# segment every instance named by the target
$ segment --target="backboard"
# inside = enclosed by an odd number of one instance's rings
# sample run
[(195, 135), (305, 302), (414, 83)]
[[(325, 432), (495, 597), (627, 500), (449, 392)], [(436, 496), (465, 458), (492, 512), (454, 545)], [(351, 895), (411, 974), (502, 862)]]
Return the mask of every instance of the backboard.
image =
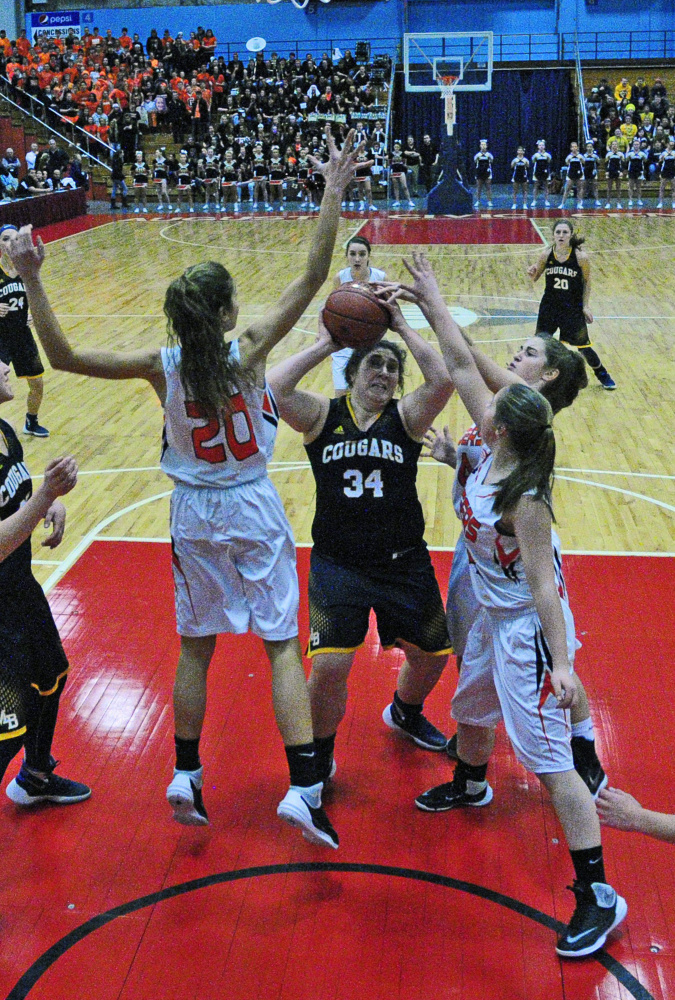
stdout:
[(456, 91), (489, 91), (492, 86), (493, 54), (493, 33), (489, 31), (470, 32), (422, 33), (404, 33), (403, 57), (405, 76), (405, 89), (410, 92), (439, 92), (441, 76), (457, 76)]

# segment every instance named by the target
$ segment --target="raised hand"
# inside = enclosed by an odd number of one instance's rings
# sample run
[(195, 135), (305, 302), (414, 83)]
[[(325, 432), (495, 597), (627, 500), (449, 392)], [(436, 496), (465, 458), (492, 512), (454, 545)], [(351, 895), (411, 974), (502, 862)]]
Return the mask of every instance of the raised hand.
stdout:
[(426, 300), (440, 295), (440, 291), (432, 265), (423, 253), (413, 252), (412, 261), (404, 258), (404, 264), (414, 280), (413, 286), (401, 286), (406, 290), (412, 292), (418, 300)]
[[(329, 158), (327, 162), (323, 162), (312, 156), (308, 157), (312, 164), (315, 171), (323, 174), (327, 187), (342, 193), (353, 178), (356, 164), (356, 159), (364, 147), (363, 143), (354, 149), (355, 130), (350, 130), (343, 145), (341, 150), (338, 150), (329, 127), (327, 125), (325, 134)], [(373, 161), (366, 163), (360, 163), (359, 166), (371, 165)]]
[(11, 260), (14, 267), (22, 278), (28, 278), (38, 274), (45, 258), (44, 244), (39, 236), (36, 245), (33, 244), (32, 235), (32, 225), (21, 227), (16, 237), (6, 247), (6, 252)]
[(68, 493), (76, 486), (78, 467), (75, 459), (69, 456), (51, 460), (45, 469), (43, 487), (51, 497), (53, 502), (58, 497)]
[(430, 457), (440, 463), (448, 465), (452, 468), (456, 468), (457, 454), (456, 445), (450, 434), (448, 426), (444, 426), (441, 432), (432, 426), (424, 436), (424, 448), (421, 454), (424, 457)]

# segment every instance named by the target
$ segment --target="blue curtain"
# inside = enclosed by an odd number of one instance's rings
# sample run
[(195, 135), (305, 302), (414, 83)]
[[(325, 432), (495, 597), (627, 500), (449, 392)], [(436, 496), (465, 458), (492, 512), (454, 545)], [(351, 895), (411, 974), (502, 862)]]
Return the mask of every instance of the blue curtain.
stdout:
[[(560, 168), (577, 133), (575, 112), (569, 71), (563, 69), (498, 71), (493, 76), (493, 90), (486, 92), (467, 92), (457, 94), (457, 123), (455, 130), (459, 147), (459, 167), (466, 181), (474, 183), (473, 157), (478, 150), (480, 139), (487, 138), (490, 150), (494, 157), (493, 178), (498, 184), (510, 181), (509, 167), (519, 145), (524, 145), (527, 157), (536, 151), (537, 139), (545, 138), (556, 172)], [(444, 119), (444, 106), (439, 94), (409, 93), (405, 91), (403, 73), (396, 73), (393, 138), (405, 140), (408, 135), (414, 136), (418, 149), (424, 133), (429, 133), (434, 143), (440, 148)]]

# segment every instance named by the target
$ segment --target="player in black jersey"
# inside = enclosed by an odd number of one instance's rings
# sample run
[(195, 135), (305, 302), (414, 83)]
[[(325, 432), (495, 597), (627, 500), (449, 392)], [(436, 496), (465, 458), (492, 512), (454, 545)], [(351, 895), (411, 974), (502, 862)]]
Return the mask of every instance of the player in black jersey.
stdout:
[(474, 208), (479, 209), (483, 190), (487, 193), (487, 207), (492, 208), (492, 191), (491, 191), (493, 156), (488, 149), (488, 139), (480, 139), (479, 152), (475, 154), (474, 159), (476, 186), (476, 191), (474, 203)]
[(584, 158), (580, 151), (576, 142), (572, 142), (570, 146), (570, 152), (566, 158), (565, 162), (567, 166), (567, 174), (561, 202), (559, 207), (563, 208), (568, 197), (572, 192), (575, 187), (577, 191), (577, 208), (582, 208), (583, 194)]
[(38, 414), (43, 395), (43, 376), (44, 370), (38, 348), (28, 323), (28, 304), (23, 284), (5, 250), (16, 237), (18, 230), (14, 225), (4, 225), (0, 230), (0, 361), (13, 366), (16, 376), (27, 380), (28, 392), (26, 417), (23, 433), (37, 437), (49, 437), (49, 431), (39, 423)]
[[(47, 800), (64, 804), (85, 800), (91, 793), (87, 786), (55, 775), (56, 760), (50, 755), (60, 696), (66, 681), (68, 663), (47, 601), (31, 570), (31, 533), (42, 520), (52, 533), (42, 544), (52, 548), (57, 547), (63, 536), (66, 515), (64, 506), (57, 498), (69, 492), (77, 481), (77, 467), (72, 457), (53, 460), (47, 465), (41, 487), (33, 494), (31, 477), (23, 461), (23, 449), (10, 423), (0, 419), (0, 782), (12, 758), (24, 747), (25, 759), (18, 776), (6, 788), (7, 796), (17, 804), (27, 806)], [(13, 399), (8, 366), (0, 360), (0, 404)]]
[(605, 171), (607, 182), (607, 202), (605, 208), (610, 210), (612, 190), (615, 192), (617, 203), (616, 207), (621, 210), (621, 190), (622, 174), (625, 163), (625, 159), (624, 154), (620, 151), (618, 142), (614, 140), (610, 143), (610, 147), (605, 159)]
[(511, 179), (513, 190), (513, 199), (512, 210), (517, 209), (517, 199), (519, 194), (522, 195), (523, 203), (523, 208), (527, 208), (527, 192), (529, 165), (529, 161), (525, 156), (525, 148), (520, 145), (517, 149), (517, 155), (511, 162), (511, 166), (512, 174)]
[(666, 148), (659, 157), (660, 183), (658, 209), (663, 208), (663, 203), (667, 185), (670, 184), (670, 189), (673, 209), (675, 209), (675, 142), (672, 138), (668, 140)]
[(585, 240), (575, 235), (573, 224), (567, 220), (559, 220), (553, 227), (554, 245), (543, 250), (538, 261), (528, 268), (528, 275), (536, 282), (545, 271), (546, 287), (540, 306), (537, 324), (537, 334), (554, 334), (559, 328), (561, 341), (578, 349), (604, 388), (613, 391), (617, 385), (602, 364), (589, 339), (587, 323), (593, 323), (593, 316), (589, 306), (590, 292), (590, 263), (587, 255), (577, 250)]
[(356, 651), (366, 638), (371, 608), (375, 611), (383, 647), (399, 646), (407, 654), (393, 702), (384, 712), (384, 721), (428, 750), (444, 750), (447, 740), (422, 714), (424, 700), (440, 677), (450, 649), (442, 601), (424, 539), (424, 519), (416, 488), (417, 465), (425, 433), (453, 390), (441, 357), (404, 320), (397, 306), (392, 309), (392, 327), (402, 338), (423, 372), (424, 384), (398, 400), (393, 395), (402, 388), (404, 353), (396, 344), (384, 340), (373, 348), (354, 350), (345, 371), (350, 393), (336, 400), (296, 389), (299, 380), (338, 348), (320, 321), (318, 342), (276, 366), (268, 375), (282, 418), (303, 435), (317, 487), (309, 586), (310, 628), (308, 655), (314, 659), (309, 683), (315, 736), (322, 777), (333, 774), (333, 749), (337, 728), (346, 710), (348, 677)]

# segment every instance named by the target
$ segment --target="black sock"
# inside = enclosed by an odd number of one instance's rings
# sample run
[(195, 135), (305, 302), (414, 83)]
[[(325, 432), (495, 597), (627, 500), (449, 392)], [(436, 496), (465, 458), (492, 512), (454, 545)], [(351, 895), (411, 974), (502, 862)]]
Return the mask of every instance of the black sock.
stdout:
[(41, 695), (32, 685), (26, 696), (25, 702), (26, 720), (26, 733), (24, 741), (26, 766), (32, 771), (49, 772), (51, 765), (51, 751), (54, 733), (57, 720), (60, 697), (66, 682), (65, 676), (60, 679), (55, 691), (49, 695)]
[(290, 774), (290, 784), (299, 787), (309, 787), (317, 784), (320, 780), (317, 775), (317, 757), (314, 741), (310, 743), (285, 747)]
[(488, 764), (473, 766), (458, 758), (458, 762), (455, 769), (453, 781), (465, 783), (469, 781), (480, 783), (484, 782), (486, 778)]
[(573, 759), (576, 767), (577, 763), (588, 766), (595, 765), (600, 763), (596, 750), (594, 740), (589, 740), (584, 737), (573, 737), (571, 739), (571, 747), (573, 755)]
[(592, 882), (604, 883), (606, 879), (604, 867), (602, 844), (592, 848), (577, 850), (569, 850), (575, 871), (576, 881), (585, 886), (590, 886)]
[(199, 769), (201, 765), (199, 753), (199, 745), (200, 739), (187, 740), (174, 736), (176, 755), (176, 769), (183, 771), (195, 771)]
[(605, 373), (606, 371), (598, 355), (592, 347), (585, 347), (583, 348), (579, 348), (579, 352), (584, 358), (588, 364), (593, 370), (596, 375)]
[(334, 749), (336, 734), (321, 738), (315, 738), (314, 742), (316, 757), (316, 770), (319, 780), (326, 780), (329, 775), (334, 753)]
[(24, 735), (5, 739), (0, 742), (0, 781), (2, 780), (8, 766), (14, 757), (18, 754), (22, 747), (24, 742)]
[(394, 694), (393, 701), (400, 713), (404, 716), (408, 716), (421, 715), (423, 708), (423, 703), (419, 704), (412, 704), (404, 702), (400, 697), (396, 691)]

